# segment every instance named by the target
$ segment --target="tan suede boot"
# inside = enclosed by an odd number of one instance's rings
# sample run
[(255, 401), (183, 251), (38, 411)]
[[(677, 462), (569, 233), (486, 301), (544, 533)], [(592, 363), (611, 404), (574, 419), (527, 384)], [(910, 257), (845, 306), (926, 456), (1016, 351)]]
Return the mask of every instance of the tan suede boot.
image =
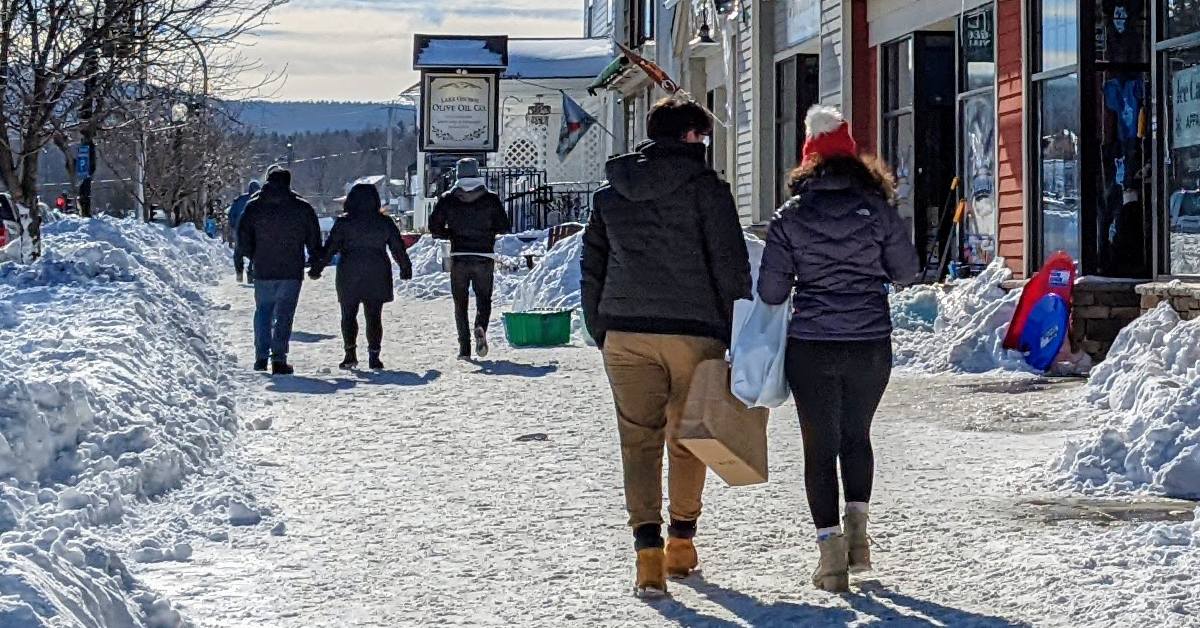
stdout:
[(844, 526), (848, 549), (848, 571), (853, 574), (868, 572), (872, 570), (871, 556), (867, 531), (867, 524), (869, 517), (867, 513), (849, 512), (844, 517)]
[(841, 534), (836, 534), (818, 542), (820, 557), (819, 563), (812, 577), (815, 588), (831, 592), (845, 592), (849, 590), (847, 538)]
[(637, 551), (635, 594), (639, 597), (654, 597), (666, 594), (666, 560), (663, 548), (646, 548)]
[(667, 541), (665, 550), (666, 558), (666, 571), (668, 576), (672, 578), (686, 578), (698, 565), (698, 555), (693, 540), (670, 537)]

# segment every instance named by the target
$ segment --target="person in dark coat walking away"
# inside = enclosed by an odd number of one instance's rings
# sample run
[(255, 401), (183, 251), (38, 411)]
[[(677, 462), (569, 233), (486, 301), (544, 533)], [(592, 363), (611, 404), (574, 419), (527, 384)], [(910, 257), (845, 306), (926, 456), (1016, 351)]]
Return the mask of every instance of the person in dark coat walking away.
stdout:
[(369, 365), (372, 370), (384, 369), (380, 355), (383, 335), (382, 312), (384, 304), (394, 300), (392, 267), (388, 252), (399, 268), (402, 280), (411, 279), (413, 270), (399, 228), (384, 212), (378, 191), (372, 184), (358, 184), (352, 188), (344, 203), (345, 214), (337, 219), (324, 246), (323, 256), (310, 268), (310, 277), (317, 280), (335, 255), (340, 255), (336, 277), (336, 287), (341, 310), (341, 327), (346, 355), (339, 368), (350, 369), (357, 367), (358, 313), (361, 307), (365, 312)]
[[(896, 209), (894, 176), (876, 159), (860, 157), (848, 126), (837, 109), (816, 106), (807, 113), (804, 159), (792, 175), (793, 197), (783, 205), (770, 224), (757, 289), (763, 302), (780, 305), (792, 296), (794, 305), (786, 357), (786, 373), (799, 413), (803, 437), (806, 494), (817, 531), (820, 560), (811, 580), (818, 589), (846, 591), (849, 573), (872, 569), (866, 529), (874, 475), (874, 459), (870, 437), (871, 422), (888, 384), (892, 366), (891, 323), (887, 285), (911, 283), (920, 268), (908, 228)], [(843, 529), (839, 524), (839, 461), (846, 508)]]
[(234, 266), (238, 281), (248, 280), (251, 285), (254, 281), (254, 267), (252, 259), (247, 269), (244, 264), (244, 258), (239, 254), (236, 244), (239, 225), (249, 201), (261, 190), (261, 184), (256, 180), (251, 180), (248, 185), (246, 193), (237, 197), (230, 206), (228, 213), (228, 220), (231, 236), (235, 244)]
[[(684, 577), (699, 565), (694, 543), (707, 467), (676, 439), (694, 370), (702, 361), (723, 358), (730, 340), (733, 302), (751, 296), (751, 277), (747, 249), (734, 199), (728, 185), (707, 165), (705, 141), (714, 128), (710, 115), (697, 103), (667, 98), (654, 106), (648, 117), (649, 140), (631, 154), (612, 158), (606, 165), (608, 183), (594, 195), (593, 212), (582, 239), (582, 302), (586, 326), (602, 352), (616, 407), (624, 473), (625, 499), (636, 552), (636, 590), (642, 593), (666, 592), (666, 576)], [(669, 540), (662, 539), (662, 466), (664, 443), (668, 452)]]
[(271, 172), (264, 187), (248, 204), (239, 224), (237, 254), (250, 259), (255, 269), (255, 371), (265, 371), (270, 358), (272, 374), (290, 375), (294, 370), (287, 360), (292, 327), (306, 264), (305, 249), (312, 260), (321, 257), (321, 233), (317, 216), (312, 206), (291, 189), (291, 172), (281, 168)]
[[(451, 286), (454, 303), (459, 345), (459, 359), (471, 358), (471, 338), (473, 329), (476, 354), (482, 358), (488, 355), (487, 332), (490, 323), (494, 282), (495, 252), (496, 237), (511, 230), (511, 223), (500, 197), (487, 189), (485, 180), (481, 177), (477, 160), (468, 158), (456, 163), (456, 180), (455, 186), (440, 197), (429, 219), (430, 230), (434, 238), (451, 241)], [(469, 318), (469, 295), (473, 289), (476, 299), (476, 317), (472, 328)]]

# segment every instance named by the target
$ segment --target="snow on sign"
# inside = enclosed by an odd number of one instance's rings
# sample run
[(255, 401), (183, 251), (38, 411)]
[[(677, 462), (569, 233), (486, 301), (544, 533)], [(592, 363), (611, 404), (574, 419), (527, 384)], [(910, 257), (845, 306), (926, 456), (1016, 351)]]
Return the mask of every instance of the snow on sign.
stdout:
[(414, 38), (414, 69), (491, 69), (500, 70), (506, 68), (509, 64), (508, 40), (506, 36), (424, 35), (417, 34)]
[(423, 103), (422, 149), (426, 152), (493, 152), (497, 150), (498, 138), (498, 74), (446, 73), (424, 72), (422, 93)]

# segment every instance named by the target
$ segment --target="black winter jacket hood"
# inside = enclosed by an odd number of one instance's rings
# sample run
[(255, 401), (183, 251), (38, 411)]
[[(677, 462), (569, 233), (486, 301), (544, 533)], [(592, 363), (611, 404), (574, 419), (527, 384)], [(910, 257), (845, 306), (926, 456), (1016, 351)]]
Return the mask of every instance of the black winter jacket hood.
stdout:
[(606, 165), (608, 181), (612, 188), (627, 199), (635, 202), (652, 200), (673, 194), (682, 186), (708, 170), (705, 160), (705, 147), (701, 144), (691, 144), (675, 141), (650, 140), (640, 144), (634, 153), (611, 158)]
[(731, 188), (706, 166), (704, 145), (667, 141), (653, 141), (642, 144), (636, 153), (615, 157), (607, 163), (608, 184), (595, 193), (590, 221), (584, 234), (581, 288), (585, 321), (593, 338), (601, 345), (608, 331), (697, 336), (729, 341), (732, 302), (750, 295), (751, 283), (747, 250)]

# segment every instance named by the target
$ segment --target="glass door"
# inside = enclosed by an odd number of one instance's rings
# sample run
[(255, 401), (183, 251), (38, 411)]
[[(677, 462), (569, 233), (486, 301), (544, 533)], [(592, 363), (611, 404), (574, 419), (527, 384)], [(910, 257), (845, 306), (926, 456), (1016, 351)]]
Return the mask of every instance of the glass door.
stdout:
[(775, 157), (778, 183), (776, 205), (782, 205), (792, 194), (789, 188), (790, 173), (801, 161), (806, 133), (804, 120), (809, 108), (817, 102), (819, 85), (819, 55), (802, 55), (794, 56), (776, 64), (776, 108)]

